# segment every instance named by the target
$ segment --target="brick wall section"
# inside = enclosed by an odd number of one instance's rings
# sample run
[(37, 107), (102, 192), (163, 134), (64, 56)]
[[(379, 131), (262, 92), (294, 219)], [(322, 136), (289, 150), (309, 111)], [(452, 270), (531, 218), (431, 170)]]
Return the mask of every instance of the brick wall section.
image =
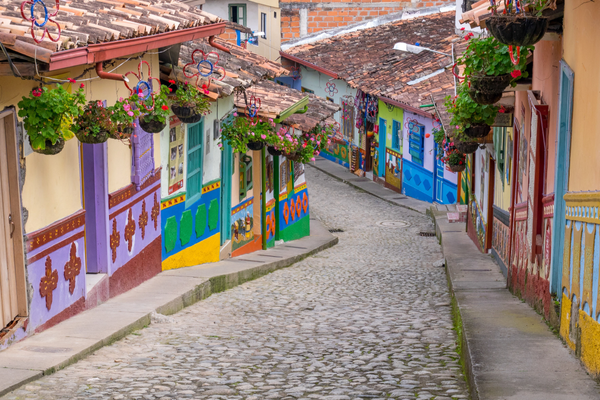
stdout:
[[(281, 10), (281, 24), (282, 42), (300, 37), (300, 8), (308, 9), (307, 28), (307, 34), (315, 33), (320, 31), (356, 23), (408, 9), (456, 4), (452, 1), (444, 0), (415, 0), (411, 1), (361, 0), (332, 1), (308, 0), (299, 1), (281, 0), (280, 4)], [(321, 3), (337, 3), (341, 6), (327, 7)], [(373, 6), (374, 3), (384, 3), (379, 6)]]

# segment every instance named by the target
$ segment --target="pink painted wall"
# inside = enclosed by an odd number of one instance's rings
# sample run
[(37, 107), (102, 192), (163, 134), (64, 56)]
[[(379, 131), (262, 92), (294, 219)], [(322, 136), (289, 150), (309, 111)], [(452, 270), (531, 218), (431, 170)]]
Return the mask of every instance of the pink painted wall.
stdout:
[(558, 117), (559, 86), (560, 74), (560, 60), (562, 56), (562, 43), (560, 40), (548, 41), (544, 40), (535, 45), (533, 68), (532, 89), (541, 91), (541, 99), (543, 104), (549, 105), (548, 138), (546, 143), (547, 165), (544, 193), (549, 194), (554, 191), (555, 161), (556, 155), (556, 144)]

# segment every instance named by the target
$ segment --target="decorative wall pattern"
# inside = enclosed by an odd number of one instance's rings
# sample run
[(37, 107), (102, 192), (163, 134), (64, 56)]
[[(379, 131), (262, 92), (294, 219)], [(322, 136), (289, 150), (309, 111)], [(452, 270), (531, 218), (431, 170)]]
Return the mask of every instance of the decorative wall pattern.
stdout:
[(345, 141), (341, 141), (330, 137), (331, 143), (319, 154), (323, 157), (331, 161), (337, 162), (347, 168), (350, 168), (350, 152), (349, 145)]

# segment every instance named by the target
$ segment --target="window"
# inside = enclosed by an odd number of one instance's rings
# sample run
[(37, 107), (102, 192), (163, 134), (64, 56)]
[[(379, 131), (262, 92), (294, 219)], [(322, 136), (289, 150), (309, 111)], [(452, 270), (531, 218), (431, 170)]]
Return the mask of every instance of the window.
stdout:
[(252, 157), (244, 154), (240, 154), (240, 162), (239, 164), (240, 168), (240, 172), (239, 176), (240, 180), (239, 185), (239, 202), (246, 198), (249, 190), (253, 189), (253, 161)]
[(202, 188), (202, 183), (203, 173), (202, 169), (203, 165), (203, 153), (202, 149), (203, 143), (203, 121), (194, 125), (188, 125), (187, 166), (187, 202), (191, 203), (196, 200), (201, 196)]
[(301, 92), (306, 93), (314, 94), (314, 90), (309, 89), (304, 87), (301, 87)]
[(352, 141), (353, 136), (354, 132), (354, 107), (351, 102), (342, 100), (342, 119), (341, 123), (342, 127), (342, 132), (345, 139)]
[(392, 144), (391, 142), (392, 149), (397, 150), (395, 151), (400, 151), (401, 147), (402, 139), (402, 126), (399, 121), (393, 120), (392, 129), (391, 136), (392, 134)]
[(263, 39), (267, 39), (267, 14), (265, 13), (261, 13), (261, 32), (263, 32)]
[(409, 131), (409, 153), (411, 156), (412, 162), (418, 165), (423, 166), (424, 154), (424, 126), (413, 122), (410, 122), (408, 127)]
[(230, 21), (241, 25), (246, 26), (246, 5), (244, 4), (231, 4), (233, 5), (229, 5), (229, 19)]
[(493, 136), (494, 147), (496, 154), (496, 165), (499, 172), (503, 186), (504, 188), (505, 180), (505, 173), (504, 175), (505, 167), (505, 155), (506, 129), (505, 127), (493, 127), (494, 137)]

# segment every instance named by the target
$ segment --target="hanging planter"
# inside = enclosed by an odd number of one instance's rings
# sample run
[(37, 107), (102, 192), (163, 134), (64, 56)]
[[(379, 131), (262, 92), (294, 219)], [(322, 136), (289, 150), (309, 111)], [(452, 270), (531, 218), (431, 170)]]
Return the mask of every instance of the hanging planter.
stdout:
[(140, 110), (137, 103), (139, 100), (138, 94), (134, 94), (128, 98), (121, 98), (112, 106), (108, 107), (110, 114), (110, 118), (113, 124), (116, 128), (109, 133), (109, 138), (119, 140), (128, 140), (133, 132), (133, 127), (137, 119), (140, 115)]
[(494, 94), (501, 93), (510, 85), (512, 77), (509, 73), (495, 76), (485, 75), (474, 75), (469, 78), (471, 85), (471, 89), (481, 92), (485, 94)]
[(462, 164), (463, 165), (448, 165), (448, 169), (453, 172), (458, 173), (458, 172), (462, 172), (466, 169), (466, 165)]
[(470, 154), (475, 153), (479, 146), (479, 143), (475, 142), (471, 142), (455, 140), (454, 143), (455, 148), (461, 153), (466, 154)]
[(203, 115), (195, 113), (195, 108), (189, 107), (179, 106), (175, 104), (172, 104), (171, 107), (172, 112), (178, 117), (181, 122), (186, 123), (194, 123), (198, 122), (202, 119)]
[(130, 138), (133, 133), (133, 127), (130, 126), (124, 127), (120, 124), (115, 131), (109, 134), (109, 138), (119, 140), (125, 140)]
[(296, 162), (298, 162), (302, 160), (302, 158), (303, 158), (301, 153), (284, 153), (283, 155), (289, 160)]
[[(50, 155), (59, 153), (64, 146), (64, 142), (74, 137), (73, 129), (73, 120), (82, 114), (82, 107), (85, 102), (85, 97), (82, 84), (73, 94), (68, 92), (60, 85), (52, 89), (46, 87), (33, 89), (30, 96), (22, 98), (18, 105), (19, 109), (18, 115), (23, 118), (24, 128), (28, 135), (32, 150), (37, 153)], [(70, 80), (73, 84), (76, 80)]]
[(73, 127), (76, 136), (80, 142), (90, 144), (97, 144), (106, 142), (111, 134), (115, 132), (115, 126), (111, 118), (111, 110), (105, 108), (102, 101), (90, 101), (84, 108), (82, 114), (78, 116), (75, 120)]
[(488, 135), (490, 131), (490, 125), (486, 124), (482, 123), (484, 124), (473, 124), (472, 123), (470, 127), (464, 129), (464, 134), (469, 137), (472, 138), (482, 138)]
[(247, 145), (247, 146), (250, 150), (257, 151), (262, 150), (264, 146), (264, 142), (258, 141), (249, 141)]
[(494, 15), (485, 20), (486, 26), (489, 31), (500, 43), (511, 46), (530, 46), (540, 41), (546, 32), (548, 27), (548, 18), (539, 16), (525, 16), (521, 14), (517, 15)]
[(494, 104), (499, 101), (502, 97), (503, 93), (502, 92), (498, 93), (493, 93), (487, 94), (479, 91), (473, 90), (469, 90), (469, 95), (474, 102), (481, 105), (489, 105)]
[(109, 131), (101, 131), (97, 133), (88, 132), (87, 131), (80, 130), (74, 134), (80, 142), (90, 144), (96, 144), (103, 143), (107, 141), (109, 137)]
[(147, 114), (140, 117), (139, 120), (140, 127), (146, 132), (151, 133), (160, 133), (166, 126), (166, 120), (162, 121), (158, 120), (156, 114)]
[(268, 146), (267, 151), (268, 149), (269, 154), (273, 155), (274, 156), (281, 156), (283, 153), (284, 152), (280, 150), (276, 150), (273, 146)]

